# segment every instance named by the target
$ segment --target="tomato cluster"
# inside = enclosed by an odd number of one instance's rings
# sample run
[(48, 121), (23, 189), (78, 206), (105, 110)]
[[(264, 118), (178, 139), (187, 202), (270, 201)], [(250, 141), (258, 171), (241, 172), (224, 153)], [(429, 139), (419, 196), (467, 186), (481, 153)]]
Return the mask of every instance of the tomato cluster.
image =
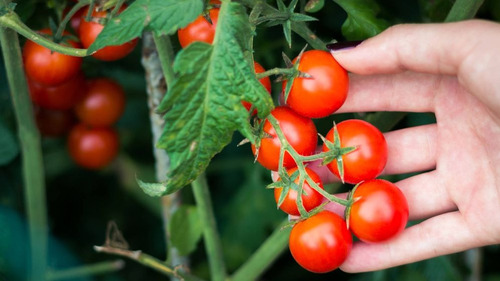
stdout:
[[(67, 135), (67, 143), (69, 154), (78, 165), (90, 169), (98, 169), (107, 165), (118, 155), (119, 143), (118, 132), (112, 127), (122, 115), (125, 105), (125, 94), (121, 85), (109, 78), (99, 78), (87, 79), (81, 68), (83, 58), (60, 54), (29, 40), (23, 46), (23, 60), (32, 101), (35, 107), (35, 116), (37, 125), (42, 135), (49, 137), (59, 137)], [(62, 44), (78, 48), (82, 47), (87, 48), (93, 43), (103, 27), (98, 21), (106, 17), (108, 12), (93, 10), (91, 22), (84, 19), (89, 9), (85, 7), (72, 16), (70, 23), (72, 28), (78, 35), (80, 42), (67, 40), (69, 33), (64, 31)], [(105, 61), (121, 59), (132, 51), (137, 43), (136, 39), (119, 46), (111, 46), (103, 48), (92, 54), (94, 58)], [(52, 32), (48, 29), (44, 29), (39, 32), (44, 36), (52, 36)], [(120, 12), (126, 7), (122, 6)]]

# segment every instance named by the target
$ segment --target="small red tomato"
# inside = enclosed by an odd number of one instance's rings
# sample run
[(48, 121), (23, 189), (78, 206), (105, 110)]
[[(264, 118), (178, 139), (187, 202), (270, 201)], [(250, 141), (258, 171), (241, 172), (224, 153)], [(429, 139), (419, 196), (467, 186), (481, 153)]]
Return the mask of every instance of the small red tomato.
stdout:
[[(302, 200), (305, 210), (309, 212), (311, 210), (317, 207), (321, 204), (323, 200), (323, 196), (315, 190), (306, 182), (305, 182), (302, 188), (303, 188)], [(291, 215), (299, 216), (300, 214), (298, 209), (296, 200), (297, 200), (298, 191), (290, 189), (286, 195), (285, 199), (279, 207), (283, 211)], [(323, 184), (320, 178), (312, 169), (306, 168), (306, 172), (313, 181), (317, 184), (319, 188), (323, 189)], [(277, 204), (282, 193), (282, 188), (274, 188), (274, 196)], [(296, 167), (287, 171), (290, 176), (299, 169)], [(295, 184), (299, 182), (299, 176), (294, 180)]]
[(75, 106), (75, 111), (77, 116), (81, 122), (94, 127), (104, 127), (113, 125), (121, 116), (125, 107), (125, 94), (123, 88), (116, 82), (108, 78), (99, 78), (88, 81), (87, 90), (84, 95)]
[[(342, 156), (344, 172), (344, 181), (352, 184), (356, 184), (362, 181), (376, 178), (384, 170), (387, 160), (387, 154), (388, 154), (386, 141), (382, 133), (376, 127), (365, 121), (361, 120), (352, 119), (340, 122), (337, 126), (341, 147), (355, 147), (357, 149)], [(336, 161), (332, 161), (327, 165), (328, 169), (338, 177), (340, 177)], [(327, 134), (326, 139), (333, 143), (334, 141), (334, 127)], [(323, 144), (323, 151), (328, 151), (326, 144)]]
[[(32, 41), (27, 40), (23, 48), (23, 58), (26, 74), (28, 78), (46, 86), (53, 86), (58, 85), (67, 81), (74, 77), (80, 70), (80, 67), (82, 63), (82, 58), (62, 54), (55, 52)], [(43, 29), (38, 33), (49, 35), (53, 34), (49, 29)], [(75, 48), (79, 47), (77, 43), (69, 40), (66, 44)]]
[(79, 165), (85, 168), (92, 169), (98, 169), (107, 165), (115, 158), (118, 153), (119, 145), (118, 133), (113, 128), (92, 128), (83, 124), (77, 124), (70, 132), (68, 138), (68, 148), (71, 158)]
[[(278, 106), (270, 113), (277, 120), (282, 131), (290, 144), (298, 154), (305, 156), (314, 154), (317, 144), (317, 130), (312, 120), (298, 114), (288, 107)], [(271, 123), (266, 118), (263, 128), (264, 132), (271, 136), (262, 138), (258, 154), (257, 161), (263, 166), (270, 170), (277, 171), (279, 166), (279, 159), (281, 143)], [(287, 151), (284, 157), (283, 166), (286, 168), (292, 168), (296, 166), (296, 163)], [(252, 144), (252, 152), (256, 155), (256, 147)]]
[(213, 42), (215, 34), (218, 18), (219, 12), (219, 8), (214, 8), (209, 10), (209, 16), (212, 23), (208, 22), (202, 14), (192, 22), (185, 27), (178, 30), (178, 36), (179, 42), (182, 48), (186, 47), (193, 42), (198, 41), (205, 42), (209, 44)]
[[(138, 42), (137, 38), (125, 43), (119, 45), (111, 46), (107, 46), (99, 50), (91, 55), (95, 58), (104, 61), (112, 61), (120, 59), (126, 56), (133, 51)], [(80, 40), (84, 48), (88, 48), (96, 39), (104, 27), (102, 24), (92, 21), (88, 22), (83, 18), (80, 24), (78, 32)], [(101, 19), (106, 18), (108, 11), (98, 11), (94, 10), (92, 13), (92, 18), (97, 19)], [(126, 9), (126, 5), (122, 5), (119, 12), (121, 12)], [(88, 11), (88, 7), (84, 10), (83, 15), (86, 15)]]
[(392, 183), (385, 180), (377, 179), (362, 182), (356, 189), (353, 194), (354, 202), (350, 208), (349, 218), (348, 216), (350, 230), (361, 240), (365, 242), (380, 242), (385, 241), (394, 237), (404, 229), (407, 223), (409, 214), (408, 205), (404, 195), (397, 186)]
[(69, 110), (75, 105), (84, 93), (86, 88), (86, 83), (84, 75), (80, 72), (78, 74), (69, 80), (61, 84), (54, 86), (45, 86), (30, 79), (28, 81), (31, 98), (34, 104), (44, 108), (56, 110)]
[[(265, 77), (259, 80), (260, 82), (268, 92), (270, 95), (271, 93), (271, 82), (269, 77)], [(254, 65), (255, 73), (261, 73), (265, 72), (265, 70), (259, 63), (255, 62), (254, 61)], [(252, 105), (252, 104), (246, 101), (242, 101), (243, 106), (249, 111)], [(257, 114), (257, 110), (256, 110), (251, 114)]]
[(55, 110), (47, 109), (39, 107), (35, 107), (34, 111), (35, 115), (35, 120), (38, 128), (41, 134), (46, 137), (59, 137), (64, 135), (71, 129), (75, 122), (75, 116), (71, 110)]
[(316, 273), (324, 273), (329, 272), (339, 267), (346, 259), (352, 247), (352, 238), (344, 220), (338, 215), (328, 211), (323, 211), (295, 224), (290, 234), (289, 241), (289, 245), (290, 251), (297, 263), (307, 270)]
[[(348, 75), (346, 71), (333, 57), (329, 52), (318, 50), (311, 50), (303, 53), (299, 63), (299, 70), (312, 76), (311, 78), (302, 78), (298, 77), (294, 79), (290, 92), (286, 101), (287, 104), (298, 113), (309, 118), (321, 118), (330, 115), (340, 108), (346, 100), (348, 91), (349, 81)], [(283, 85), (283, 93), (286, 86), (286, 81)]]

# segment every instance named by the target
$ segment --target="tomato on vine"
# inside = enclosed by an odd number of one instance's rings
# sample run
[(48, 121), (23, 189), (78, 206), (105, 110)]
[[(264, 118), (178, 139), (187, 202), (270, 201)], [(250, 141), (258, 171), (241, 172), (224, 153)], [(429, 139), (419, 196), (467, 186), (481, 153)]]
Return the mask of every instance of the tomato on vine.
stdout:
[[(289, 143), (295, 150), (299, 154), (305, 156), (314, 154), (317, 144), (317, 130), (312, 120), (300, 115), (288, 107), (282, 106), (278, 106), (270, 113), (278, 122), (282, 132)], [(261, 139), (257, 160), (260, 164), (270, 170), (278, 171), (279, 163), (281, 143), (271, 123), (266, 119), (262, 129), (267, 135)], [(289, 153), (285, 152), (283, 163), (284, 168), (291, 168), (296, 166), (295, 161)], [(257, 148), (252, 143), (252, 150), (255, 156), (257, 153)]]
[(295, 224), (290, 234), (289, 241), (290, 252), (297, 263), (307, 270), (316, 273), (324, 273), (329, 272), (339, 267), (346, 259), (352, 247), (352, 238), (351, 234), (347, 228), (346, 222), (337, 214), (327, 211), (323, 211)]
[[(259, 79), (260, 82), (268, 92), (270, 95), (271, 93), (271, 82), (269, 77), (266, 77)], [(265, 70), (258, 62), (254, 62), (254, 69), (256, 74), (265, 72)], [(243, 106), (249, 111), (252, 105), (252, 104), (246, 101), (242, 101)], [(251, 114), (257, 114), (257, 110), (256, 110)]]
[[(82, 58), (67, 55), (55, 52), (32, 41), (27, 40), (22, 51), (25, 70), (28, 78), (46, 86), (53, 86), (58, 85), (67, 81), (74, 77), (80, 70), (80, 67), (82, 63)], [(63, 44), (76, 48), (80, 47), (75, 41), (64, 41)], [(52, 32), (48, 29), (44, 29), (38, 32), (43, 35), (52, 35)], [(66, 31), (63, 35), (69, 35)]]
[(199, 16), (192, 22), (185, 27), (178, 30), (178, 36), (179, 42), (182, 48), (186, 47), (193, 42), (198, 41), (205, 42), (209, 44), (213, 42), (219, 14), (219, 8), (213, 8), (208, 11), (208, 15), (210, 19), (211, 23), (202, 15)]
[(385, 241), (394, 237), (404, 229), (407, 223), (409, 214), (408, 204), (404, 195), (398, 187), (389, 181), (378, 179), (363, 182), (357, 186), (352, 195), (354, 202), (348, 211), (349, 229), (361, 240), (367, 242), (380, 242)]
[(71, 129), (75, 122), (75, 117), (72, 110), (54, 110), (38, 107), (34, 107), (35, 118), (36, 124), (41, 134), (46, 137), (59, 137), (64, 135)]
[[(311, 76), (312, 77), (296, 77), (293, 81), (289, 94), (285, 102), (298, 113), (309, 118), (320, 118), (325, 117), (333, 113), (341, 107), (345, 101), (347, 97), (349, 82), (347, 71), (337, 62), (329, 52), (318, 50), (310, 50), (303, 53), (299, 62), (298, 70)], [(286, 81), (283, 85), (283, 92), (285, 91)], [(292, 61), (295, 63), (297, 58)]]
[[(342, 160), (343, 176), (339, 173), (338, 162), (334, 160), (327, 164), (328, 169), (338, 177), (343, 179), (346, 183), (356, 184), (364, 180), (373, 179), (380, 175), (386, 165), (388, 152), (386, 141), (383, 134), (373, 125), (363, 120), (352, 119), (340, 122), (336, 126), (340, 140), (340, 144), (341, 148), (352, 147), (357, 149), (341, 156)], [(335, 127), (330, 130), (326, 136), (326, 140), (335, 145), (334, 136)], [(330, 151), (326, 142), (323, 146), (323, 151)]]
[(34, 104), (47, 109), (60, 110), (69, 110), (75, 105), (84, 93), (86, 88), (86, 81), (83, 73), (79, 72), (73, 77), (67, 81), (55, 86), (46, 86), (30, 79), (28, 79), (28, 84), (31, 98)]

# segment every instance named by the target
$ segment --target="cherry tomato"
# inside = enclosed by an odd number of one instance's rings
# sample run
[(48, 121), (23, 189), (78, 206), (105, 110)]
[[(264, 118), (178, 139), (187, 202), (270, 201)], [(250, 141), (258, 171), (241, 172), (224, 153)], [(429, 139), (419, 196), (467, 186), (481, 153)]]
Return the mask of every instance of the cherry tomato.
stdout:
[(75, 122), (75, 116), (71, 110), (55, 110), (47, 109), (39, 107), (35, 107), (34, 110), (35, 116), (35, 120), (38, 128), (41, 134), (46, 137), (59, 137), (64, 135), (71, 129)]
[(86, 92), (76, 105), (75, 110), (77, 116), (81, 122), (94, 127), (103, 127), (110, 126), (116, 122), (121, 116), (125, 107), (125, 94), (123, 88), (116, 82), (108, 78), (97, 78), (88, 82)]
[[(133, 51), (138, 42), (137, 38), (125, 43), (120, 45), (110, 46), (104, 47), (91, 55), (95, 58), (104, 61), (112, 61), (120, 59), (126, 56)], [(80, 40), (84, 48), (88, 48), (96, 39), (104, 27), (104, 26), (99, 23), (92, 21), (88, 22), (83, 18), (80, 24), (78, 32)], [(92, 13), (92, 18), (97, 19), (95, 18), (102, 19), (107, 17), (107, 11), (98, 11), (94, 10)], [(122, 5), (119, 11), (120, 12), (126, 9), (126, 5)], [(84, 10), (83, 15), (87, 15), (88, 7)]]
[[(26, 74), (28, 78), (46, 86), (53, 86), (58, 85), (67, 81), (74, 77), (80, 70), (82, 59), (81, 57), (75, 57), (55, 52), (32, 41), (27, 40), (23, 48), (23, 58)], [(69, 41), (64, 43), (64, 44), (77, 48), (80, 46), (75, 42)], [(49, 35), (53, 33), (48, 29), (43, 29), (38, 33)], [(68, 34), (66, 31), (64, 34)]]
[[(314, 154), (317, 143), (317, 130), (312, 120), (298, 114), (291, 109), (287, 107), (280, 106), (275, 108), (271, 113), (279, 123), (280, 127), (289, 143), (296, 151), (300, 155), (306, 156)], [(263, 166), (270, 170), (278, 171), (281, 143), (271, 123), (266, 118), (263, 128), (264, 132), (272, 136), (262, 138), (258, 154), (257, 161)], [(287, 151), (284, 157), (283, 166), (286, 168), (296, 167), (296, 163)], [(252, 152), (256, 155), (256, 148), (252, 144)]]
[[(269, 94), (271, 94), (271, 82), (269, 77), (265, 77), (259, 80), (261, 84), (265, 87)], [(265, 70), (259, 63), (255, 62), (254, 61), (254, 65), (255, 73), (260, 73), (265, 72)], [(252, 105), (252, 104), (246, 101), (242, 101), (243, 106), (249, 111)], [(257, 114), (257, 110), (254, 110), (253, 115)]]
[(349, 226), (351, 231), (361, 240), (367, 242), (381, 242), (392, 238), (401, 232), (405, 227), (408, 220), (409, 213), (407, 201), (404, 195), (397, 186), (392, 183), (385, 180), (376, 179), (363, 182), (356, 188), (352, 196), (355, 200), (350, 209), (349, 219)]
[[(312, 76), (311, 78), (302, 78), (298, 77), (294, 79), (290, 92), (286, 101), (287, 104), (298, 113), (309, 118), (320, 118), (325, 117), (333, 113), (341, 107), (346, 99), (348, 91), (349, 79), (346, 71), (333, 57), (329, 52), (318, 50), (311, 50), (303, 53), (299, 63), (299, 70)], [(283, 85), (283, 93), (286, 86), (286, 81)]]
[(54, 86), (45, 86), (30, 79), (28, 79), (28, 83), (30, 91), (31, 98), (34, 104), (44, 108), (56, 110), (69, 110), (75, 105), (84, 93), (86, 88), (86, 81), (84, 76), (80, 71), (78, 74), (69, 80), (61, 84)]
[(333, 270), (339, 267), (346, 259), (352, 247), (352, 238), (344, 220), (338, 215), (328, 211), (323, 211), (295, 224), (290, 234), (289, 241), (289, 247), (292, 255), (298, 264), (307, 270), (316, 273), (325, 273)]
[(198, 41), (205, 42), (209, 44), (213, 42), (215, 34), (218, 18), (219, 12), (219, 8), (214, 8), (209, 10), (209, 16), (212, 23), (208, 22), (202, 14), (192, 22), (185, 27), (178, 30), (178, 36), (179, 42), (182, 48), (186, 47), (193, 42)]
[[(337, 126), (341, 147), (356, 147), (356, 150), (343, 155), (344, 181), (352, 184), (356, 184), (362, 181), (376, 178), (384, 170), (387, 160), (387, 145), (384, 136), (376, 127), (365, 121), (361, 120), (352, 119), (340, 122)], [(340, 177), (336, 161), (332, 161), (327, 166), (331, 172)], [(334, 129), (332, 128), (327, 134), (326, 139), (333, 143), (334, 141)], [(326, 144), (323, 144), (323, 151), (328, 151)]]
[(117, 155), (119, 147), (119, 141), (117, 132), (111, 128), (93, 128), (83, 124), (78, 124), (73, 127), (68, 136), (68, 148), (71, 158), (80, 166), (90, 169), (99, 169), (109, 164)]
[[(306, 182), (305, 182), (302, 188), (303, 188), (302, 200), (305, 210), (309, 212), (311, 210), (317, 207), (321, 204), (323, 200), (323, 196), (315, 190)], [(300, 214), (296, 203), (298, 193), (296, 190), (290, 189), (286, 195), (285, 199), (279, 207), (283, 211), (291, 215), (299, 216)], [(313, 181), (323, 190), (323, 184), (320, 178), (312, 169), (306, 168), (306, 172)], [(274, 188), (274, 194), (276, 203), (278, 203), (282, 192), (282, 188)], [(296, 167), (287, 171), (290, 176), (299, 169)], [(294, 180), (295, 184), (299, 182), (299, 176)], [(278, 177), (278, 182), (280, 179)]]

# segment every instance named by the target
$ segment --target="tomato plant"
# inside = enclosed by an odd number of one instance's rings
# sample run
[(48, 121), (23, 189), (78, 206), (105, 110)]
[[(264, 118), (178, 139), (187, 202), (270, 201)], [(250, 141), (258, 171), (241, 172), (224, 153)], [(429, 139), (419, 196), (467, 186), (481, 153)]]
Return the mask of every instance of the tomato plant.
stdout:
[(323, 211), (295, 224), (290, 234), (289, 243), (290, 252), (295, 260), (304, 268), (312, 272), (319, 273), (325, 273), (333, 270), (339, 267), (345, 260), (350, 252), (352, 245), (352, 238), (350, 233), (344, 220), (338, 215), (328, 211)]
[[(341, 147), (355, 147), (355, 150), (342, 156), (343, 174), (343, 180), (348, 183), (356, 184), (364, 180), (373, 179), (377, 177), (384, 170), (387, 160), (387, 145), (384, 136), (376, 127), (365, 121), (356, 119), (352, 119), (343, 121), (336, 125), (337, 130), (340, 138), (340, 143)], [(342, 178), (339, 171), (338, 166), (336, 161), (332, 161), (327, 166), (330, 171), (340, 178)], [(326, 136), (326, 140), (333, 143), (334, 141), (334, 132), (335, 128), (332, 128)], [(329, 151), (327, 144), (323, 144), (323, 151)]]
[[(304, 116), (312, 118), (320, 118), (325, 117), (333, 113), (342, 106), (347, 97), (349, 82), (347, 72), (333, 57), (329, 52), (318, 50), (310, 50), (304, 52), (300, 58), (298, 70), (309, 75), (311, 77), (298, 77), (294, 79), (288, 96), (285, 102), (298, 113)], [(286, 86), (286, 81), (283, 85), (284, 90)], [(292, 61), (295, 63), (297, 58)]]
[[(281, 129), (284, 133), (285, 137), (291, 146), (301, 155), (307, 156), (314, 153), (317, 145), (317, 131), (315, 126), (311, 119), (301, 116), (288, 107), (281, 106), (275, 108), (271, 113), (277, 120)], [(267, 135), (262, 138), (260, 144), (257, 154), (257, 149), (255, 145), (252, 145), (252, 152), (257, 155), (257, 160), (260, 164), (270, 170), (278, 171), (281, 143), (273, 127), (267, 119), (263, 126), (263, 130)], [(288, 152), (284, 154), (283, 167), (291, 168), (297, 165)]]
[(209, 10), (208, 15), (210, 19), (211, 23), (202, 15), (198, 16), (195, 20), (185, 27), (178, 30), (178, 38), (180, 45), (184, 48), (193, 42), (198, 41), (204, 42), (210, 44), (213, 42), (218, 19), (219, 12), (219, 8), (214, 8)]
[(86, 89), (86, 81), (84, 75), (80, 72), (67, 81), (55, 86), (46, 86), (30, 79), (28, 82), (31, 98), (34, 104), (44, 108), (58, 110), (68, 110), (73, 108), (73, 107), (83, 95)]
[(404, 195), (397, 186), (388, 181), (379, 179), (365, 181), (359, 184), (352, 195), (354, 201), (348, 212), (349, 228), (360, 240), (367, 242), (381, 242), (392, 238), (401, 232), (405, 227), (407, 223), (409, 214), (408, 205)]

